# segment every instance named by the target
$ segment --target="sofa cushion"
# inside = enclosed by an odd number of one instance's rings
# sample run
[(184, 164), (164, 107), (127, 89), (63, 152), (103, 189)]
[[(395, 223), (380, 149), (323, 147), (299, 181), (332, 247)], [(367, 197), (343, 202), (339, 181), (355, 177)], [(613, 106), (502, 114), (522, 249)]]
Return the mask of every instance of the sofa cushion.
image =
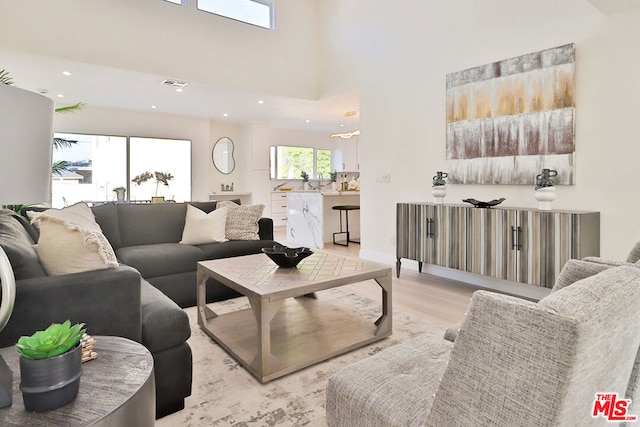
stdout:
[(235, 240), (222, 243), (215, 243), (196, 246), (204, 252), (207, 260), (212, 259), (216, 259), (260, 253), (262, 248), (273, 247), (277, 242), (270, 240), (253, 240), (249, 241)]
[(217, 204), (218, 208), (224, 207), (228, 207), (229, 211), (227, 215), (226, 230), (226, 238), (230, 240), (259, 240), (258, 232), (259, 230), (258, 221), (262, 215), (264, 208), (263, 204), (242, 206), (230, 201), (222, 201)]
[(205, 253), (197, 247), (188, 245), (184, 245), (177, 243), (162, 243), (155, 244), (121, 247), (116, 252), (118, 259), (123, 263), (133, 267), (139, 271), (144, 278), (146, 278), (169, 275), (191, 271), (195, 271), (197, 261), (206, 259)]
[(122, 245), (122, 239), (121, 241), (117, 209), (117, 205), (114, 203), (104, 203), (104, 204), (93, 206), (91, 209), (95, 217), (96, 222), (99, 224), (106, 238), (107, 238), (114, 249), (119, 249)]
[(38, 215), (34, 222), (40, 224), (40, 236), (38, 241), (37, 250), (41, 263), (49, 275), (61, 275), (108, 268), (118, 268), (118, 263), (114, 251), (98, 225), (90, 208), (85, 203), (79, 203), (62, 209), (50, 209)]
[(16, 280), (47, 276), (41, 264), (37, 254), (33, 247), (34, 242), (19, 220), (19, 216), (13, 212), (8, 210), (2, 210), (0, 213), (0, 245), (5, 251), (13, 269), (14, 275)]
[(195, 245), (228, 241), (225, 237), (226, 223), (228, 208), (224, 207), (207, 213), (189, 204), (188, 203), (187, 208), (185, 224), (182, 236), (180, 243), (184, 244)]
[(117, 204), (121, 241), (123, 247), (165, 243), (176, 243), (180, 241), (184, 227), (186, 212), (186, 203), (159, 203), (155, 204)]
[(191, 334), (188, 315), (169, 298), (144, 279), (142, 279), (141, 288), (142, 343), (148, 348), (151, 353), (156, 353), (169, 348), (179, 345), (187, 340)]

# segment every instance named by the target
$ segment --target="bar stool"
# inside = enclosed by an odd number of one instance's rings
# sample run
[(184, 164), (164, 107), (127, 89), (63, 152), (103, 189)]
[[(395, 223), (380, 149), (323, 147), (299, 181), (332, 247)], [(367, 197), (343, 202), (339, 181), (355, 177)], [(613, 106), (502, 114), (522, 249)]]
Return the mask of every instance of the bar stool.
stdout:
[[(331, 208), (334, 210), (338, 210), (340, 217), (340, 231), (333, 233), (333, 244), (345, 246), (348, 246), (350, 242), (353, 243), (360, 243), (360, 240), (351, 240), (350, 238), (348, 218), (348, 212), (354, 210), (360, 210), (360, 205), (338, 205)], [(340, 243), (336, 241), (336, 234), (346, 234), (346, 243)], [(346, 227), (343, 231), (342, 218), (342, 214), (343, 210), (345, 213), (345, 219)]]

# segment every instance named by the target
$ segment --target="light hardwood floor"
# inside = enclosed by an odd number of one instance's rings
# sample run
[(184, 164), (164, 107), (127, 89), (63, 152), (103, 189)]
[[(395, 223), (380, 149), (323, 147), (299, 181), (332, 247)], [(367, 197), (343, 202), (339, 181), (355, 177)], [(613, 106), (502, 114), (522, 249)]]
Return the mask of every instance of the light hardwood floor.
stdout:
[[(472, 293), (479, 288), (472, 285), (424, 273), (419, 273), (406, 267), (402, 268), (400, 278), (395, 277), (395, 266), (393, 266), (393, 307), (401, 311), (413, 314), (421, 320), (431, 323), (440, 328), (445, 329), (461, 320), (466, 312)], [(380, 299), (380, 288), (374, 281), (350, 285), (343, 287), (355, 293), (374, 299)], [(325, 243), (324, 251), (340, 254), (351, 257), (358, 257), (360, 245), (351, 243), (347, 247)], [(286, 241), (286, 228), (277, 226), (274, 230), (274, 239), (286, 245), (297, 246)]]

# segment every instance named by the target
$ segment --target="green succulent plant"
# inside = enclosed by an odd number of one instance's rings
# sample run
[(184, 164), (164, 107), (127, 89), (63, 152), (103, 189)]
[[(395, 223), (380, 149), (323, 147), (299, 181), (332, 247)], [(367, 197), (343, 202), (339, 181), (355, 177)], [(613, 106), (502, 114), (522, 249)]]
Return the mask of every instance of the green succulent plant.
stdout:
[(301, 178), (302, 178), (304, 182), (308, 182), (309, 178), (309, 176), (307, 172), (306, 171), (302, 171), (301, 174)]
[(19, 339), (16, 345), (16, 349), (23, 358), (31, 360), (39, 360), (54, 357), (65, 353), (80, 343), (81, 338), (86, 331), (84, 327), (84, 323), (72, 325), (68, 319), (62, 324), (53, 324), (43, 331), (38, 331), (29, 337), (23, 336)]

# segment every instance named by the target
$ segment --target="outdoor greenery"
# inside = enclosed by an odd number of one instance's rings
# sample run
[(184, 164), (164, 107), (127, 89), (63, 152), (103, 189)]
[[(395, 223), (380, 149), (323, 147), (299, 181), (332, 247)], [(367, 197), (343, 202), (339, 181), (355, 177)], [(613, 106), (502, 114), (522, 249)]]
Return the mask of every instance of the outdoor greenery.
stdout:
[[(320, 174), (327, 179), (330, 175), (331, 171), (331, 150), (323, 149), (316, 149), (309, 147), (278, 146), (272, 148), (271, 160), (276, 167), (272, 174), (274, 179), (300, 179), (302, 172), (306, 172), (310, 178), (318, 178)], [(315, 165), (314, 162), (314, 152), (315, 154)]]
[(86, 330), (83, 323), (72, 325), (68, 319), (62, 324), (53, 324), (43, 331), (38, 331), (29, 337), (23, 336), (19, 339), (16, 348), (19, 353), (23, 358), (31, 360), (39, 360), (54, 357), (65, 353), (78, 345)]

